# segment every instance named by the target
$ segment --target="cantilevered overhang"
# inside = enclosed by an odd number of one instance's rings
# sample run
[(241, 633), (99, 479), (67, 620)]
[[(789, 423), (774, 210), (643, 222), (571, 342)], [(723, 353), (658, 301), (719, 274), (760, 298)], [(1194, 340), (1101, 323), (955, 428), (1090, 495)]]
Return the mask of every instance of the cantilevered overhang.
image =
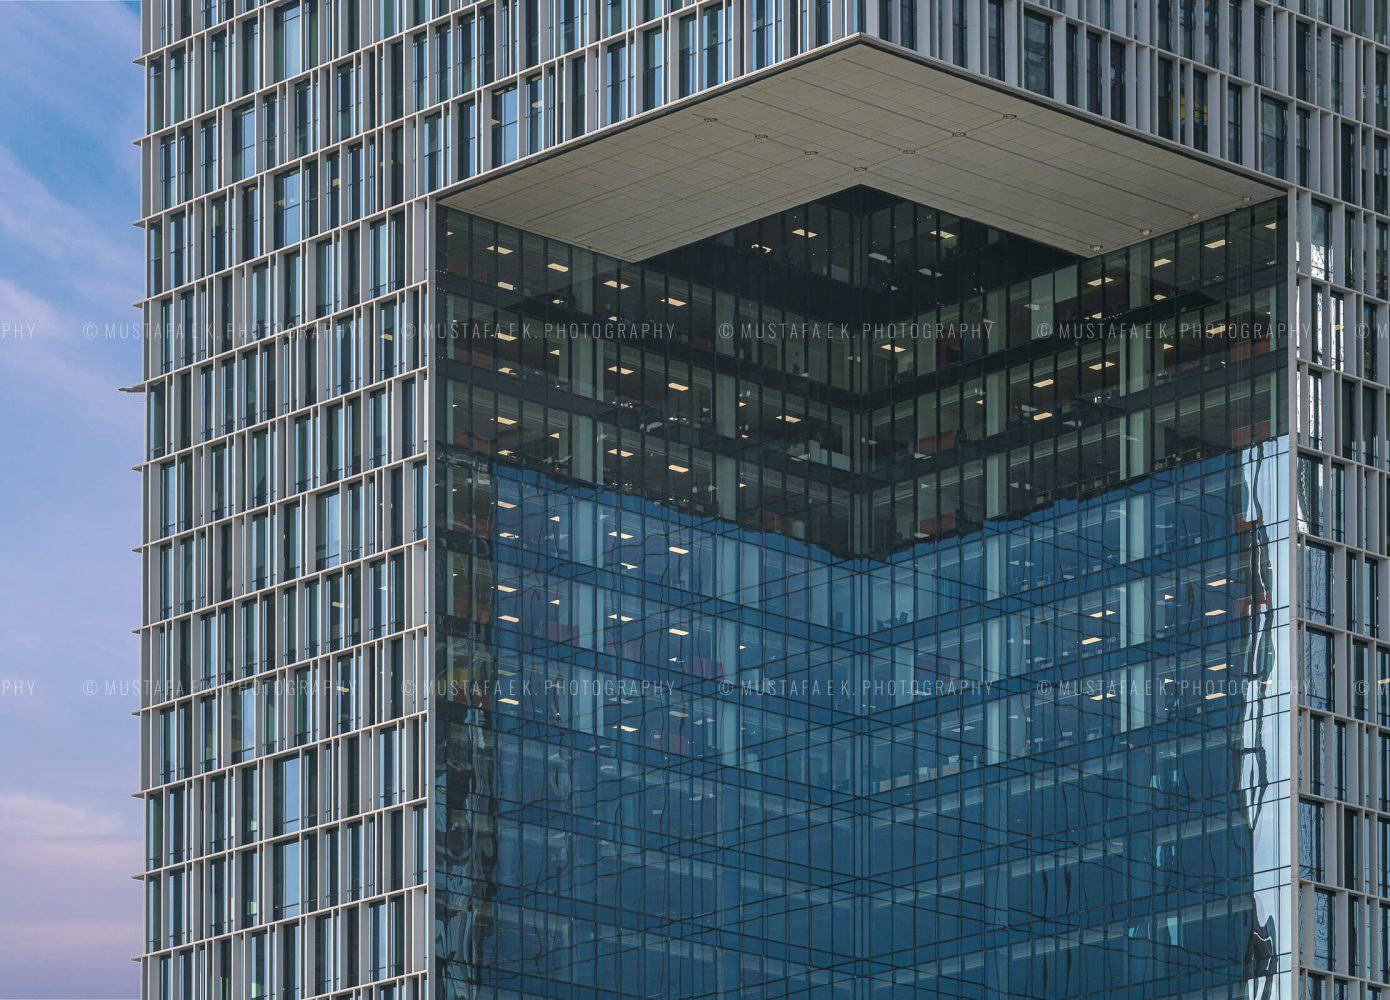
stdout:
[(461, 183), (440, 197), (448, 206), (624, 259), (639, 260), (861, 183), (1085, 256), (1264, 200), (1283, 191), (1269, 179), (1174, 144), (1119, 128), (1106, 120), (978, 78), (865, 35), (856, 35)]

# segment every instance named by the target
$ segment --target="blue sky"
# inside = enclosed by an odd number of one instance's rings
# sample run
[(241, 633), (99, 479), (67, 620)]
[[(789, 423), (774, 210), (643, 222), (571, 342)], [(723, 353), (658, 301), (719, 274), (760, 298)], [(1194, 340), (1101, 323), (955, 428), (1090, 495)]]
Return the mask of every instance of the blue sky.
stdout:
[[(131, 221), (138, 216), (138, 150), (131, 144), (142, 128), (141, 75), (131, 61), (138, 53), (138, 15), (132, 5), (113, 2), (0, 2), (0, 36), (9, 41), (0, 67), (0, 285), (0, 495), (5, 506), (0, 560), (0, 791), (0, 998), (125, 998), (138, 996), (137, 968), (130, 957), (140, 952), (142, 894), (130, 876), (141, 867), (141, 812), (131, 793), (138, 785), (138, 644), (130, 629), (138, 623), (139, 480), (130, 467), (140, 459), (140, 398), (116, 391), (138, 380), (140, 342), (127, 335), (138, 319), (130, 304), (141, 298), (141, 240)], [(98, 325), (96, 338), (83, 336), (87, 324)]]

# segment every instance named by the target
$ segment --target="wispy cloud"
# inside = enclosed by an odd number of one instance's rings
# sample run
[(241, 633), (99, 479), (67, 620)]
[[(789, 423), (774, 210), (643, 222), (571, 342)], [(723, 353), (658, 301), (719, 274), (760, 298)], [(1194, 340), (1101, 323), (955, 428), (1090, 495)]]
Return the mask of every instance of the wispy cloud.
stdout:
[(129, 958), (139, 951), (142, 931), (139, 886), (128, 877), (141, 866), (141, 842), (119, 817), (74, 804), (30, 794), (4, 794), (0, 796), (0, 839), (6, 846), (0, 854), (0, 878), (6, 886), (6, 905), (0, 916), (0, 935), (6, 946), (0, 950), (0, 981), (6, 996), (114, 996), (133, 993)]
[(0, 36), (11, 42), (0, 65), (0, 313), (0, 449), (0, 490), (9, 531), (0, 556), (0, 691), (18, 692), (0, 698), (0, 757), (12, 763), (0, 779), (0, 997), (137, 996), (137, 968), (129, 959), (141, 951), (142, 887), (129, 876), (142, 867), (142, 815), (129, 794), (138, 784), (138, 727), (130, 715), (134, 696), (89, 694), (84, 679), (133, 678), (139, 671), (139, 645), (128, 632), (139, 616), (139, 569), (129, 547), (139, 537), (139, 481), (129, 469), (140, 457), (141, 401), (115, 390), (138, 376), (140, 343), (112, 323), (134, 330), (143, 277), (143, 247), (131, 220), (140, 215), (138, 151), (130, 144), (141, 132), (143, 109), (137, 11), (129, 4), (0, 2)]
[(27, 170), (10, 150), (0, 146), (0, 189), (6, 193), (0, 204), (0, 238), (7, 244), (7, 253), (32, 255), (50, 268), (53, 279), (67, 284), (80, 299), (93, 303), (131, 302), (131, 293), (140, 294), (135, 282), (141, 275), (139, 256), (132, 258), (132, 250), (139, 251), (139, 242), (128, 226), (114, 231), (94, 221), (90, 213), (55, 195), (43, 181)]

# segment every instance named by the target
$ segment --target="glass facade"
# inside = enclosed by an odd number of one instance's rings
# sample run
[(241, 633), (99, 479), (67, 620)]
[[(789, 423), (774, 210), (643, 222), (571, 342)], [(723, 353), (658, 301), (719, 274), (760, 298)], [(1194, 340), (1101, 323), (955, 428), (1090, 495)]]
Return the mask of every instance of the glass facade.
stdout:
[[(915, 992), (948, 996), (1210, 995), (1378, 1000), (1390, 987), (1390, 636), (1386, 636), (1390, 469), (1390, 9), (1383, 0), (757, 2), (540, 0), (175, 0), (141, 5), (143, 239), (141, 621), (142, 994), (152, 1000), (517, 994)], [(1082, 258), (861, 188), (643, 262), (620, 261), (448, 212), (460, 189), (586, 146), (599, 176), (653, 165), (602, 160), (604, 130), (679, 118), (698, 101), (863, 43), (1019, 100), (1019, 142), (1036, 136), (1033, 110), (1110, 129), (1096, 149), (1067, 147), (1059, 160), (1156, 145), (1276, 182), (1284, 197), (1175, 232), (1128, 214), (1126, 193), (1157, 194), (1188, 218), (1185, 193), (1133, 155), (1091, 205), (1135, 225)], [(672, 127), (661, 167), (678, 202), (703, 156)], [(778, 121), (744, 121), (755, 141), (777, 141)], [(517, 691), (524, 676), (564, 681)]]
[(1271, 986), (1290, 963), (1287, 474), (1283, 204), (1263, 205), (1084, 261), (950, 215), (858, 188), (636, 265), (447, 210), (437, 219), (435, 638), (434, 965), (441, 995), (1029, 996), (1241, 995)]

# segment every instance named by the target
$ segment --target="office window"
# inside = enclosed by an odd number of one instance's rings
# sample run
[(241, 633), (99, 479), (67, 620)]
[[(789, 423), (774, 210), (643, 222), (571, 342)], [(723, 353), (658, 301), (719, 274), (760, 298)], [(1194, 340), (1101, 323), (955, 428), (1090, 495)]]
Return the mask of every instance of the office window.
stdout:
[(1228, 7), (1228, 44), (1227, 71), (1234, 75), (1241, 75), (1243, 58), (1243, 0), (1229, 0)]
[(1303, 546), (1302, 579), (1305, 615), (1311, 620), (1324, 624), (1332, 624), (1332, 551), (1322, 546), (1310, 543)]
[(1002, 0), (989, 0), (986, 9), (986, 19), (987, 37), (986, 41), (987, 61), (987, 73), (997, 79), (1004, 80), (1004, 12)]
[(1102, 42), (1099, 33), (1087, 32), (1087, 43), (1088, 82), (1087, 91), (1088, 96), (1087, 109), (1096, 114), (1103, 114), (1104, 75), (1105, 71), (1102, 61)]
[(1287, 134), (1287, 109), (1285, 103), (1265, 95), (1261, 101), (1260, 169), (1266, 173), (1279, 178), (1285, 178), (1285, 165)]
[(1241, 89), (1237, 84), (1227, 83), (1226, 157), (1236, 163), (1243, 163), (1243, 105)]
[(1052, 96), (1052, 60), (1051, 19), (1028, 10), (1024, 18), (1024, 87), (1045, 96)]
[(443, 182), (442, 170), (443, 158), (441, 151), (441, 117), (436, 114), (428, 117), (422, 122), (420, 166), (421, 170), (420, 187), (424, 191), (433, 191), (439, 188)]
[(679, 96), (688, 96), (694, 93), (697, 87), (697, 65), (698, 53), (696, 39), (696, 26), (694, 14), (681, 18), (678, 28), (679, 39), (678, 90)]
[(723, 82), (725, 77), (725, 63), (727, 43), (724, 30), (725, 9), (719, 5), (704, 8), (701, 14), (703, 35), (702, 40), (703, 74), (701, 86), (707, 88)]
[(1123, 43), (1112, 40), (1110, 48), (1110, 97), (1111, 105), (1110, 116), (1117, 121), (1124, 121), (1127, 117), (1126, 61), (1127, 49)]
[(301, 236), (300, 195), (301, 178), (299, 171), (295, 170), (278, 175), (274, 180), (275, 198), (275, 214), (274, 219), (275, 245), (277, 249), (299, 241)]
[(1194, 70), (1193, 79), (1193, 145), (1200, 150), (1207, 151), (1209, 131), (1208, 78), (1206, 73)]
[(609, 47), (606, 54), (607, 60), (606, 76), (607, 82), (606, 120), (610, 124), (622, 121), (628, 116), (627, 94), (628, 90), (626, 47), (622, 42)]
[(524, 152), (528, 154), (538, 152), (544, 147), (543, 126), (542, 77), (539, 73), (526, 78), (524, 82), (525, 118)]
[(512, 162), (517, 158), (518, 128), (517, 89), (514, 85), (493, 93), (491, 100), (492, 107), (491, 130), (492, 154), (492, 166), (498, 166)]
[(1174, 62), (1167, 58), (1160, 58), (1158, 64), (1158, 123), (1159, 133), (1162, 138), (1174, 139), (1175, 110), (1174, 93)]
[(256, 168), (255, 155), (255, 105), (249, 104), (233, 111), (232, 126), (232, 153), (233, 181), (240, 181), (254, 173)]
[(1081, 65), (1080, 54), (1080, 32), (1076, 25), (1068, 24), (1066, 28), (1066, 102), (1074, 106), (1079, 105)]
[[(776, 0), (752, 0), (752, 35), (751, 44), (754, 69), (763, 68), (773, 64), (780, 56), (780, 16), (781, 4)], [(891, 23), (891, 12), (885, 22), (885, 27)]]
[(1315, 881), (1324, 881), (1324, 834), (1323, 807), (1319, 802), (1299, 801), (1299, 877)]
[(1332, 636), (1314, 629), (1307, 629), (1304, 634), (1302, 682), (1303, 703), (1312, 708), (1332, 711), (1335, 707), (1333, 698), (1334, 684), (1334, 640)]
[(1319, 889), (1313, 892), (1313, 917), (1314, 963), (1315, 967), (1327, 971), (1335, 971), (1334, 961), (1336, 936), (1335, 921), (1335, 895), (1331, 892)]
[(302, 69), (302, 43), (300, 25), (300, 10), (297, 2), (276, 9), (274, 16), (274, 56), (275, 80), (281, 81), (298, 74)]
[(643, 70), (642, 109), (647, 110), (660, 106), (664, 101), (664, 38), (661, 30), (652, 30), (643, 34)]

